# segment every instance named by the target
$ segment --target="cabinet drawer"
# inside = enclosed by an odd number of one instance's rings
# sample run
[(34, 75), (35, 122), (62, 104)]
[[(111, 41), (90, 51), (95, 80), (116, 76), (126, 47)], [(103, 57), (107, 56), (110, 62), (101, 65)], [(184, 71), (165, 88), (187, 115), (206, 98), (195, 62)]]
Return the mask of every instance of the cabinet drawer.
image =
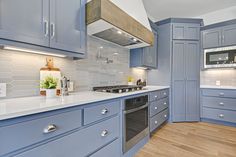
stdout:
[(167, 89), (163, 90), (161, 90), (160, 93), (160, 98), (164, 98), (169, 96), (169, 90)]
[(155, 91), (150, 93), (150, 99), (149, 97), (150, 100), (148, 101), (155, 101), (160, 99), (160, 91)]
[(236, 111), (223, 110), (219, 109), (215, 109), (203, 107), (203, 111), (202, 112), (203, 118), (206, 118), (216, 120), (224, 121), (229, 122), (236, 123)]
[(167, 109), (163, 111), (158, 114), (150, 119), (150, 132), (154, 131), (156, 128), (157, 128), (167, 120), (168, 120), (168, 117), (169, 113), (168, 109)]
[(118, 139), (116, 140), (110, 144), (106, 146), (100, 150), (90, 156), (91, 157), (120, 157), (120, 151), (119, 147), (120, 149), (120, 144)]
[(151, 117), (164, 110), (164, 109), (168, 108), (169, 104), (169, 102), (168, 98), (166, 98), (156, 101), (154, 101), (150, 103), (150, 117)]
[[(81, 110), (77, 110), (75, 111), (67, 112), (52, 116), (38, 119), (30, 121), (20, 123), (4, 127), (0, 127), (0, 140), (5, 142), (0, 142), (0, 156), (2, 155), (24, 147), (29, 146), (33, 144), (47, 139), (52, 137), (80, 127), (82, 124), (82, 115)], [(50, 127), (51, 124), (51, 129)], [(55, 127), (57, 128), (52, 128)]]
[(236, 98), (236, 90), (232, 90), (216, 89), (203, 89), (202, 91), (202, 95), (205, 96), (210, 96), (221, 97)]
[(221, 109), (236, 110), (236, 99), (226, 98), (210, 97), (202, 97), (202, 106), (206, 107), (217, 108)]
[(120, 107), (120, 102), (118, 101), (114, 101), (112, 102), (105, 103), (103, 104), (99, 104), (99, 105), (87, 108), (84, 109), (84, 125), (97, 121), (102, 119), (116, 114), (119, 113)]
[[(66, 136), (33, 149), (18, 155), (15, 157), (70, 157), (84, 157), (90, 154), (114, 140), (119, 136), (119, 118), (118, 116), (113, 118), (92, 126), (87, 128), (80, 131), (78, 131)], [(107, 134), (102, 133), (106, 130)]]

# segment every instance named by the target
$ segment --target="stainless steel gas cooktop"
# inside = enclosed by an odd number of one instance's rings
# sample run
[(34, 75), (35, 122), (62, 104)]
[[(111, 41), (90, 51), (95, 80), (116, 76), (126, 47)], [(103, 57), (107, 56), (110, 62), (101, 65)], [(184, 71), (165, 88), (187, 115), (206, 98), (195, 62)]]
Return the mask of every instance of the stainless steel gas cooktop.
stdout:
[(130, 92), (134, 91), (143, 90), (143, 87), (145, 86), (137, 85), (119, 85), (115, 86), (105, 86), (97, 87), (93, 87), (93, 91), (103, 92), (114, 93), (119, 93)]

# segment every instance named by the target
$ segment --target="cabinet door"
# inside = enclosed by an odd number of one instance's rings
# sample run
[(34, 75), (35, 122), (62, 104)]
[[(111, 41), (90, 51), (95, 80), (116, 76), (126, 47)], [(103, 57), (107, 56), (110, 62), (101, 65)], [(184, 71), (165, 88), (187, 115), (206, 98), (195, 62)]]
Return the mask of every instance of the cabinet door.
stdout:
[(50, 47), (63, 50), (80, 53), (84, 53), (85, 51), (85, 45), (84, 47), (85, 41), (85, 9), (84, 10), (86, 0), (50, 0)]
[(147, 47), (142, 50), (144, 50), (143, 53), (143, 65), (148, 67), (157, 68), (157, 32), (153, 30), (154, 36), (154, 45), (150, 47)]
[(231, 26), (226, 26), (222, 28), (222, 46), (227, 46), (236, 45), (236, 25), (229, 25)]
[(212, 48), (221, 46), (222, 42), (221, 44), (221, 29), (219, 28), (215, 29), (205, 30), (202, 32), (202, 36), (203, 48)]
[(199, 90), (200, 82), (199, 84), (200, 76), (200, 61), (199, 42), (189, 41), (187, 41), (185, 47), (185, 54), (186, 80), (186, 93), (185, 97), (186, 101), (186, 121), (199, 121), (200, 115), (200, 104), (199, 99), (200, 99), (199, 95), (200, 89)]
[(184, 58), (185, 50), (185, 41), (173, 41), (173, 52), (172, 79), (172, 92), (173, 90), (172, 97), (172, 117), (174, 122), (183, 121), (185, 121), (186, 117), (185, 97), (185, 62)]
[(200, 24), (196, 24), (180, 23), (177, 23), (173, 24), (173, 39), (186, 39), (195, 40), (199, 40), (200, 36)]
[(49, 0), (0, 0), (0, 38), (9, 40), (16, 41), (33, 44), (43, 46), (49, 46), (48, 28), (49, 14)]

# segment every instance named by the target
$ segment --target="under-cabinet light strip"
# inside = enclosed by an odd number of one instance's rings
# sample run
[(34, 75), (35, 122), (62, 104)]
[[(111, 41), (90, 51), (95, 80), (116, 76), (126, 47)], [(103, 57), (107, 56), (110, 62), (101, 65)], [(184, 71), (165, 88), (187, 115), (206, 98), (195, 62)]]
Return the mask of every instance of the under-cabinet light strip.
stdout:
[(64, 57), (62, 58), (67, 57), (65, 55), (55, 54), (45, 52), (33, 50), (21, 48), (14, 47), (8, 46), (3, 46), (3, 49), (7, 50), (18, 51), (23, 52), (27, 52), (37, 54), (47, 55), (51, 56), (60, 57)]

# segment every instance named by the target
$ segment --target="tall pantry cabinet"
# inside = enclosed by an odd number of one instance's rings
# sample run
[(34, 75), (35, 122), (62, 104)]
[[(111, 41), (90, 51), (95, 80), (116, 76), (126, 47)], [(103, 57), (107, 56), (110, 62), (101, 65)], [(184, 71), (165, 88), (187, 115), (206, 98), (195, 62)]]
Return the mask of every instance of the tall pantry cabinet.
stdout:
[(200, 90), (200, 27), (202, 24), (202, 19), (189, 19), (171, 18), (156, 23), (158, 26), (158, 70), (148, 72), (149, 80), (147, 81), (151, 84), (160, 85), (167, 85), (171, 86), (171, 107), (170, 105), (171, 113), (171, 117), (170, 117), (173, 122), (192, 121), (199, 121), (200, 117), (200, 100), (199, 96)]

